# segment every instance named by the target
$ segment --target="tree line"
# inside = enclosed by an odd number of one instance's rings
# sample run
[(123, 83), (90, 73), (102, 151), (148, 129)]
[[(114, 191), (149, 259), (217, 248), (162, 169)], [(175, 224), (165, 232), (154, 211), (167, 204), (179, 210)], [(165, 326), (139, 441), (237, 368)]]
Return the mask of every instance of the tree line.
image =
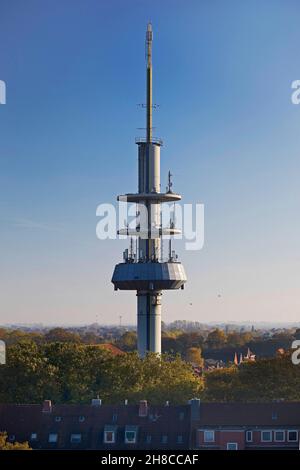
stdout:
[(175, 404), (185, 402), (191, 397), (199, 395), (204, 381), (196, 377), (191, 366), (178, 356), (163, 355), (162, 359), (153, 354), (149, 354), (145, 360), (141, 360), (135, 351), (122, 355), (115, 355), (97, 345), (86, 345), (69, 342), (65, 343), (57, 342), (38, 344), (32, 341), (24, 340), (18, 343), (7, 346), (7, 364), (0, 366), (0, 402), (21, 403), (40, 403), (45, 399), (51, 399), (57, 403), (87, 403), (98, 395), (107, 403), (123, 403), (125, 398), (134, 403), (141, 399), (147, 399), (154, 404), (158, 404), (168, 400)]
[(300, 401), (300, 366), (293, 365), (289, 353), (281, 354), (269, 359), (261, 359), (255, 362), (244, 363), (237, 367), (233, 365), (196, 375), (191, 364), (177, 355), (163, 354), (161, 358), (151, 353), (144, 359), (140, 359), (135, 351), (120, 355), (115, 355), (98, 345), (88, 345), (71, 342), (52, 342), (39, 344), (26, 339), (7, 347), (7, 365), (0, 365), (0, 403), (40, 403), (45, 399), (51, 399), (56, 403), (89, 403), (91, 399), (99, 395), (105, 403), (123, 403), (126, 398), (131, 403), (136, 403), (141, 399), (146, 399), (153, 404), (162, 404), (167, 400), (174, 404), (183, 404), (195, 396), (207, 401), (253, 401), (283, 400)]
[[(162, 330), (162, 352), (169, 354), (180, 354), (183, 359), (188, 359), (190, 348), (197, 348), (201, 350), (203, 357), (217, 358), (223, 356), (227, 359), (231, 358), (234, 351), (249, 348), (253, 350), (259, 357), (270, 357), (275, 355), (277, 349), (281, 348), (288, 349), (294, 339), (300, 339), (300, 330), (293, 329), (282, 332), (274, 332), (270, 335), (266, 337), (262, 331), (234, 331), (226, 332), (218, 328), (212, 328), (210, 331), (200, 330), (185, 331), (181, 329), (167, 330)], [(95, 345), (107, 342), (108, 339), (92, 331), (83, 331), (79, 329), (75, 331), (69, 329), (57, 327), (49, 330), (37, 331), (23, 331), (19, 329), (12, 329), (0, 328), (0, 339), (2, 339), (9, 345), (17, 343), (25, 340), (29, 340), (39, 344), (54, 342), (73, 343), (80, 344)], [(137, 348), (137, 337), (136, 332), (132, 330), (128, 331), (121, 330), (109, 337), (109, 342), (127, 352), (135, 351)]]

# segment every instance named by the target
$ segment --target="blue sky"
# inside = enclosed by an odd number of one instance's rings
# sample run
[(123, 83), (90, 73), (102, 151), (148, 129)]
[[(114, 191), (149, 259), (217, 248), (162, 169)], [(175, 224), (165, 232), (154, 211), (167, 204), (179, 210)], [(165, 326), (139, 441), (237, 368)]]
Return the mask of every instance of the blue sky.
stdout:
[(162, 173), (166, 182), (169, 168), (173, 171), (175, 189), (183, 194), (184, 202), (202, 202), (205, 206), (205, 246), (200, 252), (185, 252), (179, 242), (179, 250), (189, 278), (185, 291), (166, 293), (163, 298), (163, 321), (176, 319), (238, 321), (297, 321), (300, 313), (299, 279), (300, 259), (299, 185), (300, 107), (291, 103), (291, 82), (300, 78), (299, 44), (300, 40), (299, 17), (300, 5), (298, 0), (226, 0), (181, 1), (89, 0), (26, 0), (0, 0), (0, 77), (7, 85), (7, 104), (0, 107), (0, 322), (86, 323), (96, 321), (116, 324), (122, 314), (124, 323), (135, 323), (135, 293), (114, 293), (110, 280), (114, 264), (121, 259), (125, 241), (99, 241), (96, 237), (96, 206), (102, 202), (114, 202), (117, 194), (133, 191), (137, 188), (135, 136), (142, 133), (136, 128), (144, 126), (144, 111), (135, 105), (145, 100), (144, 38), (147, 21), (153, 21), (154, 101), (161, 105), (154, 115), (156, 134), (164, 139), (162, 151)]

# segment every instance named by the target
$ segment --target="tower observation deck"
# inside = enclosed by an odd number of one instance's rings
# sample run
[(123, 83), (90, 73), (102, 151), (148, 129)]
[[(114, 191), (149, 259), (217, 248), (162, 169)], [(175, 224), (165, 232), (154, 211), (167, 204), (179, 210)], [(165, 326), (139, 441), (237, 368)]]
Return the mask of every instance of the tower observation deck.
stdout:
[(183, 267), (175, 253), (171, 248), (171, 238), (169, 242), (168, 259), (163, 259), (163, 237), (170, 237), (180, 232), (171, 221), (169, 227), (163, 229), (161, 219), (161, 204), (179, 201), (182, 196), (172, 191), (171, 175), (169, 171), (169, 182), (166, 192), (161, 192), (160, 171), (160, 151), (162, 144), (161, 140), (153, 137), (152, 132), (152, 43), (153, 35), (151, 22), (149, 22), (146, 33), (146, 137), (135, 139), (138, 146), (138, 193), (130, 193), (118, 196), (118, 200), (136, 204), (139, 223), (135, 229), (125, 228), (117, 232), (122, 235), (127, 235), (131, 237), (130, 249), (124, 251), (124, 261), (116, 265), (112, 278), (115, 290), (135, 290), (137, 294), (137, 317), (138, 351), (140, 357), (144, 357), (148, 352), (161, 353), (161, 299), (163, 290), (178, 289), (183, 289), (187, 278)]

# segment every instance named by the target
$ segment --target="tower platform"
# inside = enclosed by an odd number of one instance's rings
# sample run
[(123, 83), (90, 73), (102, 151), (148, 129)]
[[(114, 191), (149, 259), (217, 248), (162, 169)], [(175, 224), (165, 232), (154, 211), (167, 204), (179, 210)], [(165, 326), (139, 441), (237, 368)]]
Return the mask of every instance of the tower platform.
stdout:
[(176, 289), (182, 288), (187, 279), (183, 265), (179, 262), (125, 262), (116, 265), (112, 278), (112, 283), (114, 284), (115, 290), (141, 290), (146, 291)]

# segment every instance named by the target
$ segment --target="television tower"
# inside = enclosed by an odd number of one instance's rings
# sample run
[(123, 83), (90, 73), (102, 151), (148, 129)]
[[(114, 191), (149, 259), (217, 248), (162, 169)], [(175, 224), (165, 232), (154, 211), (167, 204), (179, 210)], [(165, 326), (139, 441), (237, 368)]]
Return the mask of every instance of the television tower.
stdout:
[[(118, 230), (118, 234), (130, 236), (130, 248), (125, 250), (123, 257), (123, 262), (116, 265), (112, 278), (115, 290), (135, 290), (137, 294), (137, 320), (138, 352), (140, 357), (144, 357), (148, 352), (161, 353), (161, 299), (163, 290), (184, 288), (186, 277), (184, 269), (171, 245), (170, 240), (167, 260), (163, 258), (163, 236), (170, 237), (181, 232), (175, 226), (175, 221), (170, 220), (169, 228), (162, 227), (161, 204), (180, 201), (182, 196), (172, 191), (171, 173), (169, 172), (166, 192), (161, 192), (160, 175), (160, 151), (162, 144), (161, 139), (153, 138), (152, 115), (153, 106), (152, 101), (152, 45), (153, 35), (151, 23), (148, 23), (146, 33), (146, 137), (135, 139), (138, 146), (138, 193), (129, 193), (118, 197), (118, 200), (137, 204), (137, 214), (139, 222), (135, 229), (127, 228)], [(132, 243), (135, 237), (136, 243)]]

